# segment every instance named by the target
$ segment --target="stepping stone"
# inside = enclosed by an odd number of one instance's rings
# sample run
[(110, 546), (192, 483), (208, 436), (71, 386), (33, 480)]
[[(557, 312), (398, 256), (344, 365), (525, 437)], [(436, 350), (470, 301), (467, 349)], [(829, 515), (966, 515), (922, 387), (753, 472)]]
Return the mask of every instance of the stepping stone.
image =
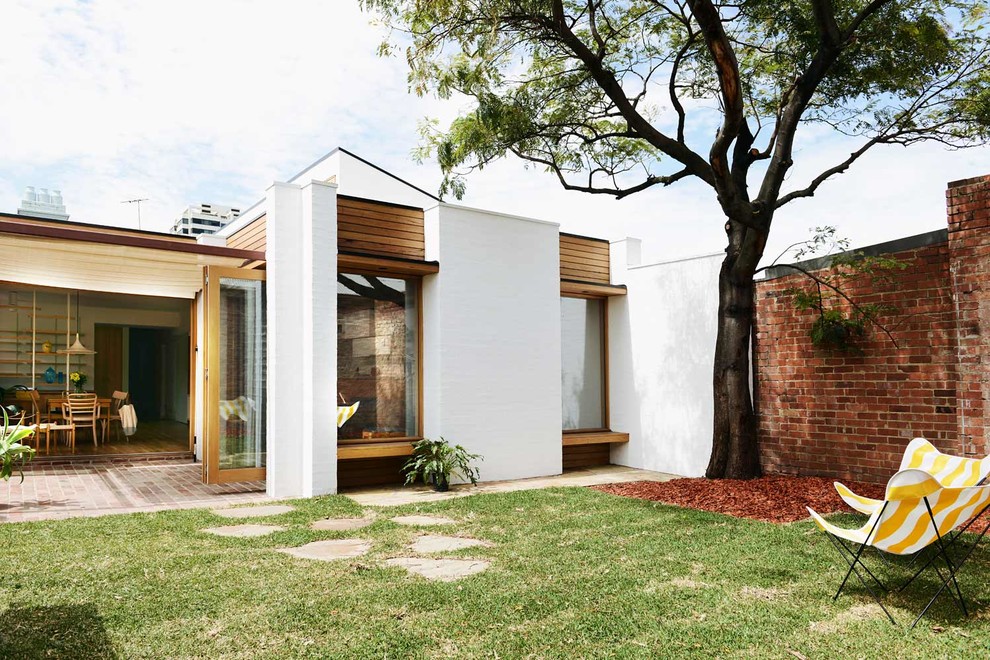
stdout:
[(324, 561), (330, 561), (355, 557), (365, 554), (371, 549), (371, 543), (363, 539), (336, 539), (312, 542), (298, 547), (278, 549), (279, 551), (299, 558)]
[(414, 552), (423, 553), (431, 553), (460, 550), (465, 548), (481, 546), (489, 546), (490, 543), (478, 539), (435, 535), (425, 535), (419, 537), (412, 543), (410, 547)]
[(227, 537), (236, 537), (240, 538), (255, 537), (267, 535), (277, 531), (281, 531), (286, 528), (280, 526), (251, 524), (243, 524), (238, 525), (207, 528), (200, 531), (207, 533)]
[(386, 565), (399, 567), (430, 580), (450, 582), (482, 572), (489, 567), (491, 562), (480, 560), (442, 559), (431, 559), (403, 557), (386, 560)]
[(309, 527), (314, 530), (325, 531), (346, 531), (358, 529), (369, 526), (374, 522), (372, 519), (360, 518), (341, 518), (337, 519), (325, 519), (314, 521)]
[(445, 517), (421, 515), (396, 516), (390, 520), (401, 525), (414, 526), (435, 526), (456, 524), (456, 521)]
[(269, 505), (265, 506), (243, 507), (236, 508), (218, 509), (212, 509), (212, 513), (222, 517), (235, 519), (278, 515), (294, 511), (293, 507), (285, 505)]

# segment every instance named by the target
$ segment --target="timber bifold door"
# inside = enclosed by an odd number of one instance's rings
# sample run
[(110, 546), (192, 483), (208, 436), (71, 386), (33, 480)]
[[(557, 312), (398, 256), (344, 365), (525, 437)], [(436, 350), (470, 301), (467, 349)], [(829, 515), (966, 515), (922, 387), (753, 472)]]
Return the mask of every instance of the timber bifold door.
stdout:
[(209, 266), (206, 270), (204, 289), (205, 293), (205, 435), (203, 469), (205, 483), (219, 483), (264, 480), (266, 472), (266, 392), (265, 271)]

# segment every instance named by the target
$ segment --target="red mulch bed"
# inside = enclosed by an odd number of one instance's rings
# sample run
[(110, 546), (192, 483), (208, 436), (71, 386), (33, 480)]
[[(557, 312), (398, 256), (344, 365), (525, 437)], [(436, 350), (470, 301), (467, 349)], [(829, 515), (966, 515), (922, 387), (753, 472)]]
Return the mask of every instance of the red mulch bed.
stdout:
[[(834, 478), (769, 476), (751, 480), (712, 480), (701, 478), (685, 478), (662, 482), (635, 482), (593, 486), (594, 489), (611, 494), (654, 501), (690, 508), (776, 523), (792, 522), (809, 518), (806, 507), (810, 507), (820, 514), (852, 511), (839, 497), (833, 486)], [(884, 496), (884, 485), (845, 481), (845, 485), (859, 495), (880, 499)]]

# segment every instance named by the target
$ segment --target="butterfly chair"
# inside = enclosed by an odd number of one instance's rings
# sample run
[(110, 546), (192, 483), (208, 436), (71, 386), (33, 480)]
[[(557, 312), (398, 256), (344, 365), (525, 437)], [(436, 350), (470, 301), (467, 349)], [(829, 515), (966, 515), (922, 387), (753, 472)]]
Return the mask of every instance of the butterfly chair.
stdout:
[(249, 421), (255, 408), (255, 403), (251, 398), (241, 395), (234, 399), (219, 401), (219, 413), (221, 418), (225, 421)]
[(361, 402), (359, 401), (349, 406), (337, 406), (337, 429), (341, 428), (357, 411)]
[[(919, 469), (931, 475), (943, 486), (956, 488), (982, 484), (990, 474), (990, 456), (982, 459), (973, 459), (953, 456), (940, 452), (930, 442), (923, 438), (914, 438), (906, 448), (898, 470)], [(834, 487), (845, 503), (858, 512), (870, 515), (883, 504), (882, 500), (878, 500), (861, 496), (839, 482), (835, 482)]]
[[(968, 521), (967, 526), (990, 506), (990, 486), (944, 487), (928, 473), (918, 469), (907, 469), (897, 473), (889, 480), (881, 507), (872, 513), (864, 525), (856, 530), (837, 527), (808, 507), (808, 512), (850, 566), (833, 599), (838, 598), (853, 573), (894, 623), (894, 619), (866, 578), (870, 578), (883, 591), (889, 590), (861, 560), (867, 546), (897, 556), (911, 555), (931, 546), (937, 555), (921, 571), (931, 565), (942, 584), (912, 624), (912, 629), (947, 588), (965, 615), (967, 611), (956, 576), (979, 542), (990, 528), (989, 522), (960, 560), (954, 561), (947, 552), (945, 536), (960, 524)], [(945, 575), (936, 562), (939, 558), (947, 571)], [(902, 588), (914, 580), (913, 576)]]

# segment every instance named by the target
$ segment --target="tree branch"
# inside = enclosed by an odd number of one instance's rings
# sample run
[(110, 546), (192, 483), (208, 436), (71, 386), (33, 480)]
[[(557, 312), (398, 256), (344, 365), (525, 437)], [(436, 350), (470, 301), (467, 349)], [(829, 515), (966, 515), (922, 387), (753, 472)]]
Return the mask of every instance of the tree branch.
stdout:
[(580, 185), (569, 182), (564, 175), (564, 171), (556, 161), (549, 158), (543, 158), (525, 153), (513, 146), (508, 150), (518, 157), (528, 161), (544, 165), (550, 169), (557, 177), (561, 185), (567, 190), (579, 191), (594, 194), (612, 195), (618, 200), (656, 185), (668, 186), (693, 174), (687, 167), (670, 175), (660, 176), (648, 175), (645, 180), (638, 184), (624, 188), (609, 188), (592, 185), (592, 180), (595, 170), (590, 171), (588, 185)]
[(791, 201), (795, 199), (814, 196), (816, 190), (824, 181), (834, 175), (844, 173), (849, 167), (854, 162), (868, 150), (875, 145), (882, 141), (880, 137), (875, 137), (867, 142), (857, 150), (851, 153), (849, 157), (840, 163), (826, 170), (813, 179), (812, 181), (806, 188), (791, 192), (779, 198), (775, 204), (774, 209), (779, 208)]
[(842, 39), (842, 35), (836, 22), (833, 5), (831, 0), (812, 0), (812, 7), (814, 16), (824, 43), (831, 47), (838, 47)]
[(592, 77), (616, 107), (630, 127), (657, 149), (678, 161), (702, 180), (714, 186), (714, 178), (711, 168), (707, 162), (684, 144), (664, 134), (638, 113), (626, 96), (621, 85), (612, 73), (605, 68), (595, 55), (573, 32), (565, 21), (562, 0), (553, 0), (551, 20), (545, 22), (546, 27), (559, 37), (561, 41), (585, 66)]
[(879, 328), (888, 338), (895, 347), (898, 347), (897, 341), (888, 329), (869, 314), (857, 303), (850, 297), (840, 289), (826, 280), (820, 278), (809, 271), (799, 266), (792, 264), (781, 264), (774, 266), (767, 266), (759, 268), (754, 271), (754, 276), (772, 267), (781, 268), (789, 268), (799, 272), (815, 282), (819, 286), (825, 286), (833, 291), (851, 305), (855, 310), (859, 312), (873, 325)]

